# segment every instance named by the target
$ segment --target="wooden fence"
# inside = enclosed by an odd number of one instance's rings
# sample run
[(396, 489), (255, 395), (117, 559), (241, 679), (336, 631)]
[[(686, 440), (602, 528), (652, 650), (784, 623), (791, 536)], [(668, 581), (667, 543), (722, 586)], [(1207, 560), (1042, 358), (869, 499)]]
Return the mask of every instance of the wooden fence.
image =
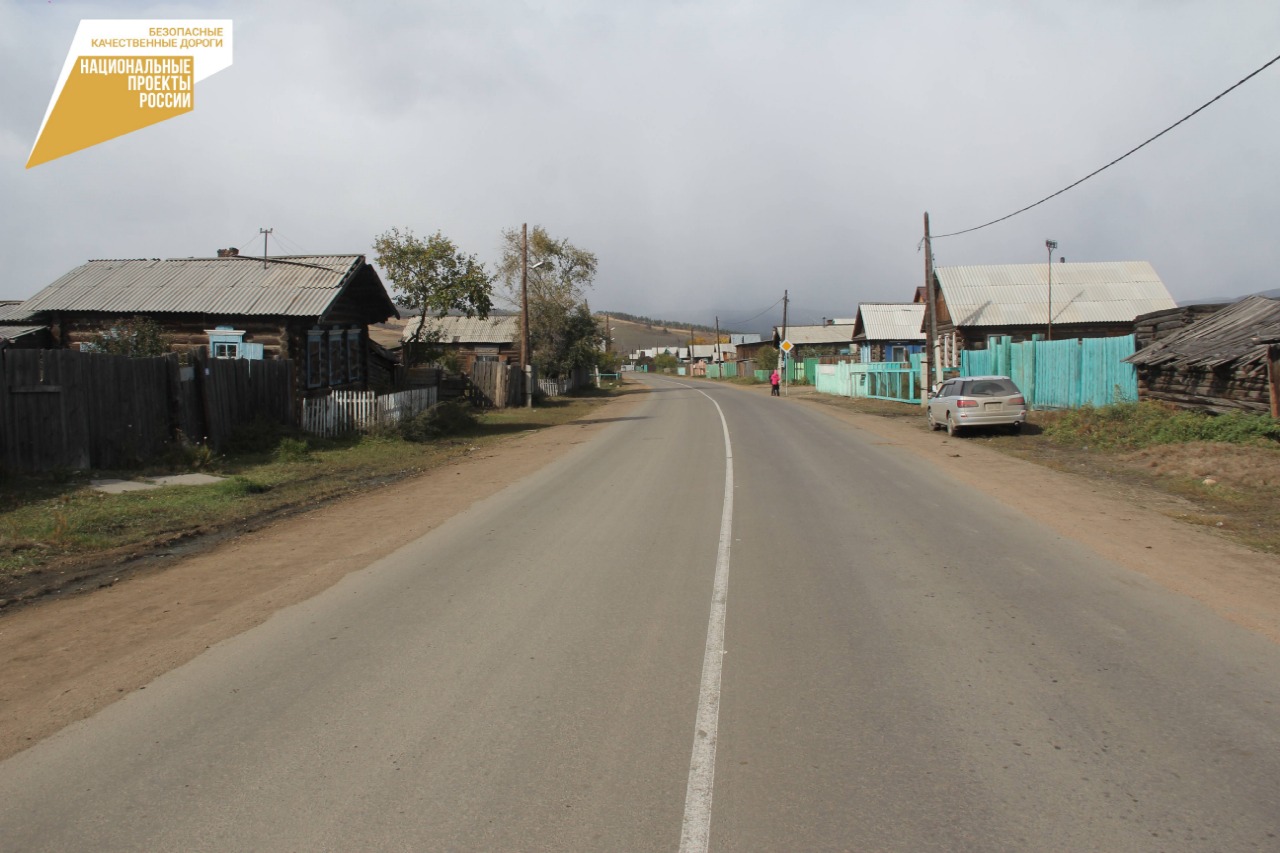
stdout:
[(437, 387), (423, 387), (378, 396), (373, 391), (332, 391), (329, 395), (303, 399), (302, 426), (304, 431), (323, 437), (333, 437), (354, 432), (365, 432), (394, 425), (403, 419), (412, 417), (435, 403), (438, 398)]
[(1135, 337), (1130, 335), (1120, 337), (1075, 339), (1011, 343), (1007, 337), (992, 341), (987, 350), (961, 352), (961, 375), (1009, 375), (1026, 397), (1028, 405), (1038, 409), (1057, 409), (1108, 405), (1118, 402), (1132, 402), (1138, 399), (1137, 375), (1134, 366), (1122, 360), (1135, 352)]
[(284, 361), (239, 361), (198, 358), (192, 366), (182, 366), (176, 354), (152, 358), (137, 358), (64, 350), (8, 350), (0, 351), (0, 465), (10, 471), (30, 473), (53, 470), (111, 469), (136, 467), (159, 455), (179, 431), (193, 441), (204, 441), (216, 449), (223, 449), (236, 427), (264, 416), (280, 423), (291, 423), (291, 365)]
[(567, 394), (576, 389), (591, 384), (591, 377), (586, 368), (574, 369), (570, 375), (554, 378), (537, 377), (536, 381), (539, 392), (546, 396), (559, 396)]
[(488, 408), (502, 408), (521, 405), (523, 401), (523, 372), (519, 365), (502, 363), (494, 361), (478, 361), (473, 364), (470, 377), (472, 401), (478, 405)]
[(293, 409), (292, 363), (286, 360), (219, 359), (208, 357), (206, 353), (197, 353), (193, 372), (204, 418), (204, 437), (210, 446), (218, 450), (224, 450), (238, 426), (260, 421), (286, 425), (295, 423)]

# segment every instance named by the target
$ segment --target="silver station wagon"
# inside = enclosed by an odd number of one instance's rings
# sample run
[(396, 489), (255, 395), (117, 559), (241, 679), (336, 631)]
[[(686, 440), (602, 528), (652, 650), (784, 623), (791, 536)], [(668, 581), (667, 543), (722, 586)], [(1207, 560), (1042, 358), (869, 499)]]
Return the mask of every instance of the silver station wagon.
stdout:
[(1027, 418), (1027, 409), (1024, 396), (1010, 378), (1005, 376), (973, 376), (949, 379), (943, 382), (930, 394), (927, 406), (927, 419), (933, 431), (946, 427), (949, 435), (955, 436), (963, 429), (974, 427), (1004, 427), (1013, 432), (1019, 431)]

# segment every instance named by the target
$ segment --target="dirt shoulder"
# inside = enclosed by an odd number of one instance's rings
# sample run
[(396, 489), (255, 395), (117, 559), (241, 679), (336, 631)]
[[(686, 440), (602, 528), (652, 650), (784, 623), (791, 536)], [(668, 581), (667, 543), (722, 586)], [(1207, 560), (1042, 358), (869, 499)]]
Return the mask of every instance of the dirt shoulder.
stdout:
[[(218, 643), (265, 621), (276, 611), (310, 597), (431, 530), (459, 512), (556, 459), (641, 403), (639, 394), (614, 399), (582, 421), (525, 434), (409, 480), (335, 502), (214, 545), (205, 552), (173, 559), (171, 567), (126, 578), (110, 587), (67, 598), (51, 599), (0, 617), (0, 758), (6, 757), (96, 711)], [(1280, 643), (1280, 570), (1274, 557), (1238, 547), (1204, 530), (1171, 519), (1177, 500), (1127, 484), (1093, 480), (1010, 457), (975, 442), (927, 432), (914, 423), (823, 406), (823, 410), (916, 455), (1065, 535), (1256, 632)], [(802, 394), (787, 398), (788, 405), (822, 405)], [(769, 393), (744, 387), (743, 393)]]

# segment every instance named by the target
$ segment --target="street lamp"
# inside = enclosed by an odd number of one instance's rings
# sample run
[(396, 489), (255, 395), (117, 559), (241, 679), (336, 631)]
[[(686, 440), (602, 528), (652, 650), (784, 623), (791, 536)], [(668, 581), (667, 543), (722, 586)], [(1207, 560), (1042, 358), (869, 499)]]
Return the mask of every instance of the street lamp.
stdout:
[(1058, 243), (1052, 239), (1044, 241), (1048, 252), (1048, 305), (1047, 328), (1047, 340), (1052, 341), (1052, 251), (1058, 247)]
[[(531, 362), (530, 334), (529, 329), (528, 280), (528, 251), (527, 222), (522, 227), (522, 316), (521, 363), (525, 378), (526, 398), (526, 408), (533, 408), (533, 374)], [(545, 259), (534, 264), (532, 269), (538, 269), (549, 263)]]

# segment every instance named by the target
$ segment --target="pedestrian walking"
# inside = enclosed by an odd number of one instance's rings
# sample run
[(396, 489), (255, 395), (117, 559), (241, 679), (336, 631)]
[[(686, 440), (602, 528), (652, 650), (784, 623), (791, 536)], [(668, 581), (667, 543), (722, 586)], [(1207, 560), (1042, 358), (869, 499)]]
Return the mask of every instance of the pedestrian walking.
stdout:
[(771, 374), (770, 378), (771, 388), (771, 396), (780, 396), (780, 375), (776, 367)]

